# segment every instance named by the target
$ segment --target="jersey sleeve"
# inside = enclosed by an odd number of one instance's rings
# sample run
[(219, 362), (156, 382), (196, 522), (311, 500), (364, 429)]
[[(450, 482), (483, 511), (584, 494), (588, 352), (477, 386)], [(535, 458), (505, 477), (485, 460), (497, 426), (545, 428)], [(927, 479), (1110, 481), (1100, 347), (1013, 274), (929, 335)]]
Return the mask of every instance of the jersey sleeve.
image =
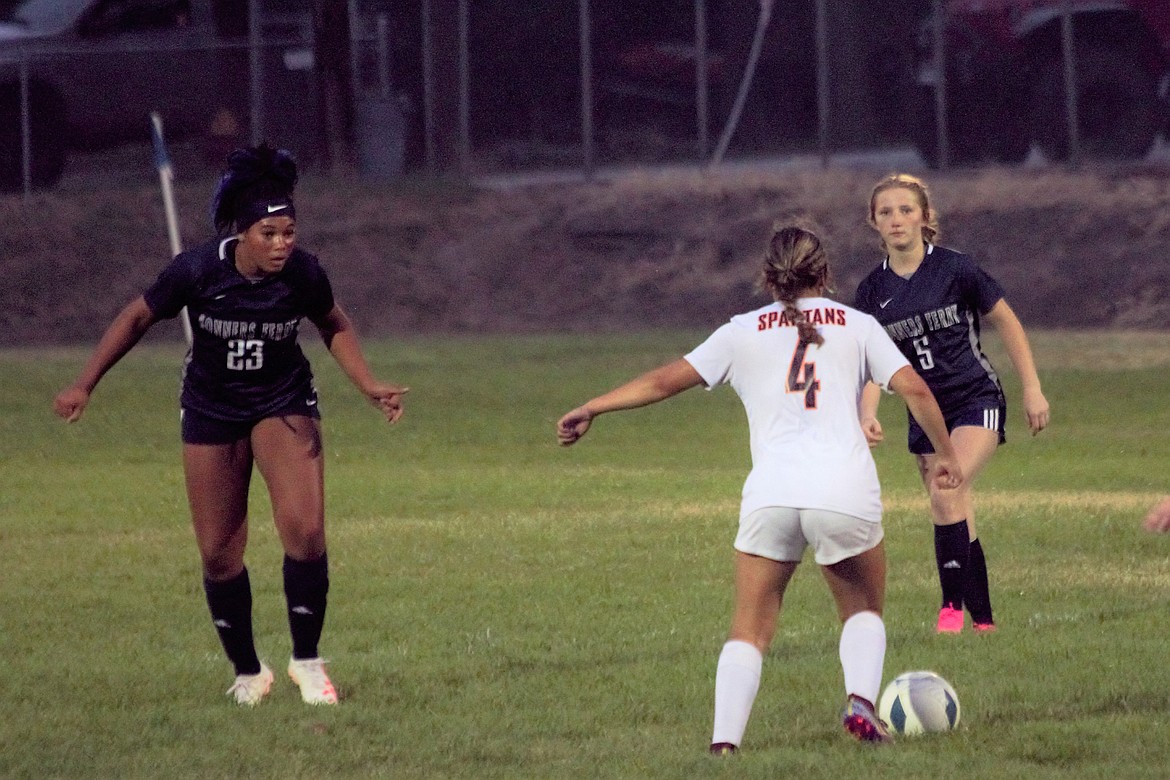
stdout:
[(328, 274), (315, 256), (306, 254), (306, 261), (303, 266), (298, 285), (302, 296), (305, 313), (311, 321), (318, 319), (329, 313), (335, 305), (335, 300)]
[(880, 386), (884, 390), (889, 391), (889, 382), (893, 375), (910, 363), (879, 323), (871, 315), (865, 315), (867, 330), (864, 343), (867, 378)]
[(853, 307), (868, 314), (872, 313), (875, 307), (873, 302), (872, 285), (870, 276), (866, 276), (860, 283), (856, 291), (854, 300)]
[(961, 281), (963, 293), (980, 315), (986, 315), (1005, 295), (1003, 288), (994, 278), (968, 257), (964, 256), (961, 266)]
[(152, 313), (163, 320), (176, 317), (191, 298), (197, 279), (196, 267), (192, 256), (186, 253), (180, 253), (159, 274), (153, 283), (144, 291), (143, 296)]
[(702, 343), (684, 357), (700, 375), (708, 390), (730, 381), (734, 355), (733, 323), (726, 323), (712, 334)]

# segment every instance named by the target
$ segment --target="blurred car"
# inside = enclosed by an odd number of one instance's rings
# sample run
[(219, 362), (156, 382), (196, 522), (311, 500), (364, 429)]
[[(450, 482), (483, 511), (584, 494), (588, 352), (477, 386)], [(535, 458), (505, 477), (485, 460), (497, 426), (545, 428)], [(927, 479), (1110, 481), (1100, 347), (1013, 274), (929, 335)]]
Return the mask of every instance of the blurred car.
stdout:
[(61, 176), (70, 150), (94, 148), (149, 138), (149, 113), (158, 111), (170, 136), (207, 131), (226, 109), (234, 116), (245, 116), (248, 98), (247, 3), (236, 0), (0, 0), (0, 189), (19, 187), (23, 180), (23, 95), (27, 95), (32, 184), (37, 187), (52, 186)]
[[(1170, 83), (1170, 4), (1164, 0), (950, 0), (944, 4), (944, 45), (949, 162), (1021, 162), (1035, 146), (1049, 161), (1064, 161), (1070, 154), (1061, 17), (1067, 10), (1072, 21), (1079, 150), (1087, 157), (1101, 159), (1139, 159), (1147, 154), (1170, 117), (1167, 94)], [(931, 165), (939, 164), (935, 96), (941, 77), (934, 52), (936, 21), (931, 17), (923, 23), (917, 49), (915, 145)]]

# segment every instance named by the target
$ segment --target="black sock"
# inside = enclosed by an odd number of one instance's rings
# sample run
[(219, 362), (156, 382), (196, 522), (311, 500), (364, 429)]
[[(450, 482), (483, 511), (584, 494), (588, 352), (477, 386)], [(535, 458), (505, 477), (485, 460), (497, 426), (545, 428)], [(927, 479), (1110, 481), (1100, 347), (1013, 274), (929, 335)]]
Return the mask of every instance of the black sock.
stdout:
[(297, 659), (318, 658), (318, 643), (323, 629), (329, 584), (327, 555), (323, 555), (314, 561), (297, 561), (285, 555), (283, 565), (284, 588), (288, 607), (288, 617), (293, 646), (293, 657)]
[(934, 538), (937, 569), (942, 593), (942, 606), (949, 606), (956, 609), (962, 609), (965, 583), (970, 551), (970, 541), (967, 523), (964, 519), (955, 525), (934, 525)]
[(976, 539), (970, 543), (969, 561), (964, 593), (965, 604), (971, 615), (973, 622), (979, 624), (993, 624), (993, 619), (989, 591), (989, 585), (985, 558), (980, 541)]
[(240, 574), (229, 580), (216, 582), (204, 579), (204, 590), (213, 621), (223, 647), (237, 674), (257, 674), (262, 669), (254, 646), (252, 622), (252, 598), (248, 573), (246, 567)]

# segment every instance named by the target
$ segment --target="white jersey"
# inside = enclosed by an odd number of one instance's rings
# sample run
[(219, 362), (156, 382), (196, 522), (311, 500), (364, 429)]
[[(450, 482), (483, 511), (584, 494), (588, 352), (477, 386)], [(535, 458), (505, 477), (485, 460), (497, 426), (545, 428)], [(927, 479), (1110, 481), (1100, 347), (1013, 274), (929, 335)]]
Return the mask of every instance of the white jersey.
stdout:
[(880, 487), (875, 464), (859, 423), (859, 401), (867, 380), (886, 388), (891, 377), (909, 363), (876, 320), (868, 314), (824, 297), (802, 298), (796, 303), (824, 338), (824, 345), (809, 344), (798, 348), (798, 331), (778, 302), (734, 317), (685, 357), (711, 389), (720, 384), (729, 383), (741, 398), (748, 418), (752, 468), (743, 486), (741, 518), (760, 508), (772, 506), (835, 511), (874, 522), (881, 521)]

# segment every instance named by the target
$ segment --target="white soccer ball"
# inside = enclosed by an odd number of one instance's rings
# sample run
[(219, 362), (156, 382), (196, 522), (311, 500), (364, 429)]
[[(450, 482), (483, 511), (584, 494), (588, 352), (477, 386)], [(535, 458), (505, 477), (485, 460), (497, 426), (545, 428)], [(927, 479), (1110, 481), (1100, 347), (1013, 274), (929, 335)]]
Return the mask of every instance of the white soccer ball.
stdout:
[(950, 731), (958, 725), (961, 713), (959, 699), (953, 686), (941, 676), (931, 671), (911, 671), (899, 675), (889, 683), (881, 695), (878, 714), (895, 733), (902, 735), (915, 735)]

